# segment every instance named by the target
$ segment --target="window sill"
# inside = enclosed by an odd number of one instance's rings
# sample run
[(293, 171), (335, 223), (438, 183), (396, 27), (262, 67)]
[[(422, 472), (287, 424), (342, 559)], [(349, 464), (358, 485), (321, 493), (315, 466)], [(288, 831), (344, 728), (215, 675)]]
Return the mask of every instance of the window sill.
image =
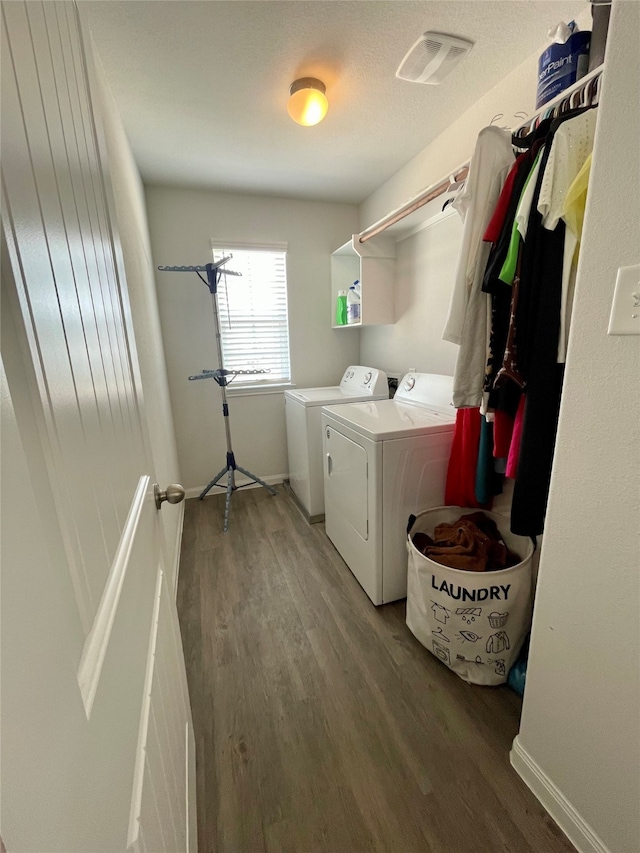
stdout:
[(256, 396), (282, 394), (285, 390), (296, 387), (294, 383), (285, 383), (269, 385), (248, 385), (236, 387), (231, 386), (227, 386), (227, 396), (230, 397)]

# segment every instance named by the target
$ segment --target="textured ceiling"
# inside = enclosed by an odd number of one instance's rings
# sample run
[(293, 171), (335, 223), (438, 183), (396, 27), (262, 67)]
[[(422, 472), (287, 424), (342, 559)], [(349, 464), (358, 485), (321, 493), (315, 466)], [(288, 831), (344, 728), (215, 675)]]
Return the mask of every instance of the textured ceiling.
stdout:
[[(282, 0), (171, 0), (91, 0), (79, 3), (91, 30), (145, 182), (359, 203), (414, 156), (461, 113), (544, 43), (549, 26), (584, 11), (586, 0), (501, 0), (448, 0), (358, 0), (354, 1)], [(396, 80), (395, 71), (408, 48), (428, 28), (461, 36), (476, 42), (470, 54), (439, 87)], [(293, 124), (286, 111), (289, 84), (299, 76), (317, 76), (325, 82), (330, 105), (326, 120), (311, 129)]]

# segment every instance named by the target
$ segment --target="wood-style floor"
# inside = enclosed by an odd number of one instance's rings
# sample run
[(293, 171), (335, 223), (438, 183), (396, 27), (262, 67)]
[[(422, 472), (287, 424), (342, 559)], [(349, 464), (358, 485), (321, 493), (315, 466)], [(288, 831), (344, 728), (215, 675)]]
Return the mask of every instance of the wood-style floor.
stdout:
[(574, 850), (510, 767), (508, 753), (518, 727), (520, 699), (507, 688), (483, 688), (465, 684), (420, 645), (405, 626), (405, 602), (374, 608), (331, 544), (322, 525), (309, 526), (282, 486), (274, 498), (261, 489), (236, 492), (233, 496), (229, 534), (222, 534), (223, 495), (186, 503), (178, 599), (197, 747), (199, 853), (261, 853), (266, 850), (299, 853), (566, 853)]

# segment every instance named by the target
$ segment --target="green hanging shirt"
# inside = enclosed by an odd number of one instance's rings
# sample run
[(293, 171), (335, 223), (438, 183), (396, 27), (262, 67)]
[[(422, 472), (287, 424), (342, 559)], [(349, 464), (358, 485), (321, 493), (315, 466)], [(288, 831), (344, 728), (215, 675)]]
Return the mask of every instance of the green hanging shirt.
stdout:
[[(521, 238), (517, 223), (517, 217), (514, 217), (512, 228), (511, 237), (506, 257), (499, 275), (499, 279), (508, 285), (512, 285), (515, 274), (519, 249)], [(544, 148), (541, 148), (537, 155), (531, 168), (521, 192), (518, 207), (519, 207), (532, 175), (535, 171), (541, 156)]]

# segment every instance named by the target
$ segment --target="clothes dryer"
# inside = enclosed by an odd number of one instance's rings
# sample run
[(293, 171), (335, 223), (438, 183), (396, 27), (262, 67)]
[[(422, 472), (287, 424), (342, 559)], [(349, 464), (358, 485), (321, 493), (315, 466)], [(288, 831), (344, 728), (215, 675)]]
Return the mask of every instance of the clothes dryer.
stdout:
[(388, 381), (384, 372), (371, 367), (351, 365), (346, 369), (339, 386), (286, 390), (285, 395), (285, 408), (289, 469), (289, 484), (311, 523), (324, 519), (324, 491), (322, 455), (321, 408), (325, 405), (334, 405), (358, 401), (389, 399)]
[(455, 420), (455, 410), (451, 405), (453, 377), (435, 374), (408, 373), (401, 381), (394, 399), (322, 407), (322, 429), (324, 460), (325, 521), (327, 534), (373, 603), (378, 605), (406, 597), (407, 571), (406, 531), (409, 516), (444, 503), (446, 477)]

